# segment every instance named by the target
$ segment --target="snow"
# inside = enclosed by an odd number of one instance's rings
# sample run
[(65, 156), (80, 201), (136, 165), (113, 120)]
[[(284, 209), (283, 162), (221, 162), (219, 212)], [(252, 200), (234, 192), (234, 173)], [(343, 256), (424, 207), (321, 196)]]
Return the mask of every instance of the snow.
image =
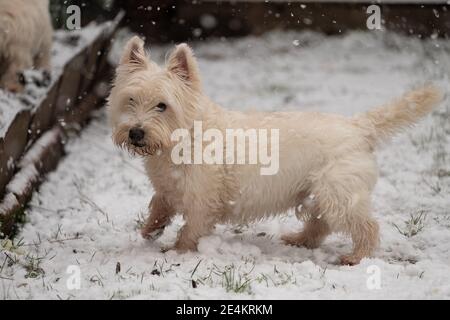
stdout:
[(100, 25), (92, 23), (81, 29), (69, 31), (59, 30), (55, 32), (54, 38), (52, 67), (53, 66), (52, 72), (56, 79), (63, 71), (64, 67), (72, 58), (78, 54), (95, 40), (109, 25), (105, 23)]
[(16, 206), (18, 205), (18, 203), (16, 197), (12, 194), (7, 194), (0, 205), (0, 214), (2, 214), (10, 210)]
[(42, 156), (46, 149), (47, 148), (57, 143), (61, 135), (61, 132), (59, 128), (54, 128), (44, 133), (32, 146), (23, 157), (20, 161), (19, 167), (21, 168), (36, 164), (42, 159)]
[[(380, 178), (373, 196), (373, 210), (381, 228), (381, 244), (374, 256), (353, 267), (336, 265), (337, 257), (352, 250), (350, 239), (340, 235), (331, 235), (320, 248), (313, 250), (282, 245), (280, 235), (300, 229), (301, 224), (293, 210), (282, 216), (246, 225), (218, 225), (213, 234), (201, 240), (198, 252), (180, 255), (173, 251), (161, 252), (175, 241), (177, 231), (184, 222), (179, 215), (156, 241), (143, 240), (138, 231), (153, 192), (139, 159), (134, 159), (113, 146), (105, 110), (101, 111), (81, 135), (67, 144), (67, 156), (34, 195), (27, 213), (27, 222), (13, 244), (7, 242), (0, 251), (0, 265), (9, 256), (18, 258), (17, 263), (6, 263), (0, 273), (0, 298), (87, 299), (130, 298), (137, 299), (317, 299), (349, 299), (450, 298), (450, 179), (449, 132), (450, 99), (447, 95), (446, 102), (417, 126), (400, 135), (377, 153), (380, 170)], [(413, 86), (432, 80), (448, 91), (449, 42), (441, 40), (420, 41), (391, 34), (354, 32), (336, 38), (308, 32), (272, 32), (263, 36), (224, 41), (217, 40), (193, 45), (199, 61), (205, 90), (216, 102), (233, 109), (294, 110), (311, 110), (349, 115), (366, 110), (390, 100)], [(399, 230), (408, 231), (406, 221), (424, 211), (417, 234), (407, 238)], [(151, 56), (163, 62), (167, 46), (150, 46)], [(115, 60), (127, 34), (126, 30), (117, 37), (111, 59)], [(80, 290), (67, 285), (78, 274), (72, 270), (80, 270)], [(380, 287), (372, 279), (379, 275)]]
[(10, 181), (6, 188), (6, 192), (9, 192), (17, 195), (21, 195), (30, 188), (32, 184), (36, 182), (39, 176), (39, 173), (34, 165), (31, 165), (24, 168), (14, 175), (13, 180)]
[(6, 193), (10, 192), (17, 195), (24, 195), (39, 178), (40, 177), (37, 168), (40, 164), (44, 152), (58, 142), (61, 132), (57, 127), (46, 132), (36, 141), (19, 162), (18, 166), (20, 169), (6, 187)]

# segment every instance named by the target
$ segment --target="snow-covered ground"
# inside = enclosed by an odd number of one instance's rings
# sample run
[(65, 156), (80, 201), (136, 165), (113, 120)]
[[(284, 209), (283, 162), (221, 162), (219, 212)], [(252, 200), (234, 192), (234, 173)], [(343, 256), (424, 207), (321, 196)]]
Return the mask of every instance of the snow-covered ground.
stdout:
[[(331, 235), (319, 249), (311, 250), (283, 245), (279, 235), (301, 228), (292, 211), (281, 217), (246, 225), (219, 225), (212, 235), (201, 240), (199, 252), (180, 255), (172, 251), (162, 253), (160, 249), (172, 243), (183, 220), (179, 216), (156, 243), (143, 240), (138, 231), (153, 191), (144, 173), (139, 159), (133, 159), (112, 145), (105, 112), (101, 111), (84, 132), (69, 142), (67, 156), (33, 197), (23, 229), (13, 243), (4, 241), (0, 253), (0, 298), (104, 299), (113, 298), (161, 299), (193, 299), (244, 298), (277, 299), (450, 298), (450, 98), (417, 126), (399, 136), (378, 152), (380, 178), (373, 196), (374, 213), (381, 225), (381, 245), (375, 256), (354, 267), (336, 265), (337, 257), (351, 250), (351, 240), (341, 235)], [(273, 32), (258, 38), (252, 37), (230, 41), (211, 41), (193, 45), (199, 59), (206, 93), (224, 106), (235, 109), (256, 107), (268, 110), (312, 110), (350, 115), (383, 103), (416, 85), (431, 80), (449, 90), (450, 44), (443, 41), (405, 38), (390, 34), (354, 33), (339, 37), (325, 37), (319, 34), (291, 32)], [(168, 47), (150, 47), (152, 56), (161, 62)], [(80, 289), (74, 289), (79, 269)], [(380, 289), (374, 288), (379, 275)]]

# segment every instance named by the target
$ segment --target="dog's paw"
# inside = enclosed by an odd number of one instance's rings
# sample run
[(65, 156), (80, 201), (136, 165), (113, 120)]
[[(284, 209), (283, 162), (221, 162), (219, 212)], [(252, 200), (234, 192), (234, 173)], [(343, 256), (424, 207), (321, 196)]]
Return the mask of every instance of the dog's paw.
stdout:
[(191, 251), (197, 251), (197, 243), (196, 243), (192, 241), (180, 241), (178, 240), (175, 244), (173, 248), (177, 253), (182, 254)]
[(163, 253), (174, 250), (175, 251), (179, 254), (183, 254), (188, 252), (191, 251), (197, 251), (197, 245), (198, 244), (193, 241), (183, 241), (177, 240), (175, 244), (171, 246), (164, 247), (159, 250)]
[(151, 240), (155, 240), (161, 236), (163, 234), (164, 228), (153, 229), (149, 229), (144, 227), (144, 228), (141, 229), (141, 234), (144, 239)]
[(165, 253), (169, 251), (174, 249), (174, 247), (172, 246), (166, 246), (168, 247), (164, 247), (160, 248), (160, 252), (162, 253)]
[(316, 243), (318, 242), (314, 240), (316, 239), (309, 238), (305, 236), (300, 233), (292, 233), (290, 234), (282, 235), (281, 240), (287, 245), (301, 247), (305, 247), (309, 249), (314, 249), (318, 247), (319, 247), (320, 243)]
[(292, 246), (298, 246), (298, 234), (294, 233), (290, 233), (292, 234), (287, 234), (282, 236), (281, 239), (284, 243), (284, 244)]
[(344, 255), (340, 257), (340, 264), (342, 265), (353, 266), (359, 264), (361, 260), (361, 257), (355, 255), (351, 255), (351, 254), (349, 255)]
[(188, 252), (191, 251), (195, 251), (184, 247), (178, 247), (175, 245), (172, 246), (162, 247), (160, 250), (161, 253), (165, 253), (170, 251), (174, 251), (179, 254), (183, 254)]

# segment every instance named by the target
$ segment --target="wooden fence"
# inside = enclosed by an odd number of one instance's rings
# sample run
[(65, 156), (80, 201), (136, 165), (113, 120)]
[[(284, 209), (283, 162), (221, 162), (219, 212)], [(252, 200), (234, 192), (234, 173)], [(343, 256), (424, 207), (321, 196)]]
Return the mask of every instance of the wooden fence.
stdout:
[[(53, 79), (45, 89), (38, 88), (34, 101), (28, 101), (27, 95), (3, 95), (0, 101), (1, 106), (8, 115), (2, 119), (0, 129), (0, 236), (11, 236), (15, 230), (15, 223), (21, 219), (26, 204), (46, 173), (54, 169), (64, 152), (64, 142), (67, 132), (81, 127), (87, 120), (92, 110), (103, 104), (107, 92), (96, 87), (110, 81), (112, 70), (106, 59), (111, 45), (111, 40), (124, 14), (120, 13), (115, 20), (98, 25), (93, 24), (84, 28), (85, 38), (80, 38), (80, 34), (60, 31), (56, 33), (54, 48), (60, 54), (54, 57), (56, 68), (62, 70), (53, 70)], [(73, 41), (73, 48), (69, 45)]]

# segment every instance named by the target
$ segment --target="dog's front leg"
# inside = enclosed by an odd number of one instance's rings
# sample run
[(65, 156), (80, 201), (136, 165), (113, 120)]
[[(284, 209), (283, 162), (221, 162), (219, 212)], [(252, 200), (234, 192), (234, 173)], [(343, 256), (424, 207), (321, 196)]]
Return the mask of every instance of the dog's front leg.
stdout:
[(163, 196), (159, 194), (155, 194), (152, 199), (150, 203), (149, 208), (150, 214), (144, 226), (141, 230), (142, 236), (147, 239), (153, 239), (160, 235), (175, 213), (175, 209), (171, 206)]
[(212, 231), (216, 222), (215, 216), (211, 210), (207, 208), (198, 208), (185, 212), (184, 217), (186, 222), (179, 232), (177, 241), (176, 242), (174, 248), (177, 252), (182, 253), (189, 251), (196, 251), (199, 240), (201, 237), (209, 235)]

